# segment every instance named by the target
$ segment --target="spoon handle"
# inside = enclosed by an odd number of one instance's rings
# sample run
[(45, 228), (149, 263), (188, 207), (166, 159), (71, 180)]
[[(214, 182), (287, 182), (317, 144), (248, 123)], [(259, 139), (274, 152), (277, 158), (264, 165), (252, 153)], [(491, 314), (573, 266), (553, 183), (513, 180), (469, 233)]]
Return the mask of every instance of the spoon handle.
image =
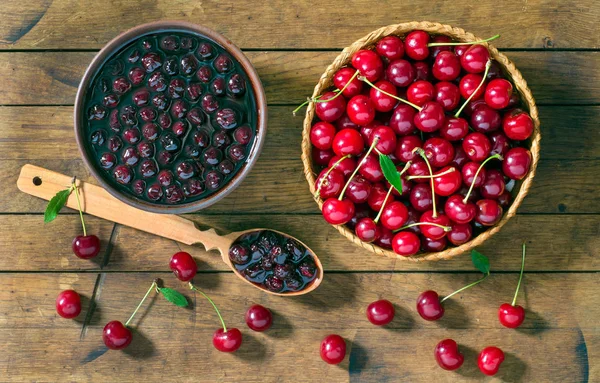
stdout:
[[(77, 184), (82, 192), (81, 197), (82, 209), (85, 213), (127, 226), (189, 245), (200, 243), (204, 245), (207, 250), (218, 249), (223, 253), (223, 249), (227, 250), (231, 241), (230, 239), (220, 236), (212, 229), (204, 231), (199, 230), (193, 222), (175, 215), (151, 213), (135, 208), (120, 201), (98, 186), (77, 179)], [(58, 192), (67, 188), (71, 185), (72, 177), (58, 173), (36, 166), (27, 164), (22, 167), (17, 183), (19, 190), (26, 193), (49, 201)], [(67, 201), (66, 206), (73, 209), (78, 209), (75, 193), (71, 193)]]

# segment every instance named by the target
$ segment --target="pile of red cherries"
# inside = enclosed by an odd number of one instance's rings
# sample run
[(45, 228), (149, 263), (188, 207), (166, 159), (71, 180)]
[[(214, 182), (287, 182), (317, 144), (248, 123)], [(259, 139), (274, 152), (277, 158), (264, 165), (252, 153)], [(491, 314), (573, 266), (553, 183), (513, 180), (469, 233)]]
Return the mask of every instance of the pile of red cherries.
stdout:
[[(334, 225), (347, 225), (362, 240), (389, 249), (402, 256), (412, 256), (420, 251), (435, 252), (444, 250), (450, 244), (456, 246), (466, 243), (475, 235), (500, 221), (504, 211), (511, 203), (511, 193), (516, 181), (524, 178), (530, 169), (533, 159), (526, 142), (533, 134), (535, 124), (527, 111), (521, 109), (520, 97), (498, 63), (492, 60), (486, 46), (478, 43), (456, 43), (446, 36), (433, 36), (423, 31), (413, 31), (404, 38), (389, 36), (382, 38), (373, 49), (361, 49), (353, 55), (349, 66), (339, 69), (333, 76), (334, 91), (328, 91), (313, 101), (317, 118), (310, 131), (313, 163), (321, 170), (314, 186), (317, 194), (324, 200), (322, 213), (326, 221)], [(401, 185), (392, 186), (382, 166), (382, 155), (391, 160), (401, 178)]]

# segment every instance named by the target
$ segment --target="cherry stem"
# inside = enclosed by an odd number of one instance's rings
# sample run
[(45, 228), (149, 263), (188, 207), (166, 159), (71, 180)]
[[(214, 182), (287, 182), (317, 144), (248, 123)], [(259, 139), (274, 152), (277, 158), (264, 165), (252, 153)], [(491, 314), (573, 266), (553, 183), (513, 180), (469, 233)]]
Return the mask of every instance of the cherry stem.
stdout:
[(76, 183), (76, 177), (73, 177), (72, 181), (72, 185), (71, 188), (74, 189), (78, 206), (79, 213), (81, 222), (82, 223), (83, 233), (84, 236), (87, 236), (86, 227), (84, 221), (81, 204), (80, 199), (78, 186), (77, 188)]
[(370, 154), (379, 140), (379, 137), (375, 137), (370, 147), (366, 153), (363, 158), (354, 170), (353, 172), (346, 183), (338, 199), (341, 201), (350, 183), (360, 168), (366, 161), (367, 158)]
[(494, 154), (483, 161), (476, 172), (472, 182), (468, 191), (465, 197), (462, 202), (465, 204), (468, 202), (468, 199), (472, 191), (478, 176), (481, 170), (487, 162), (493, 159), (498, 159), (502, 160), (502, 156), (499, 154)]
[(190, 281), (189, 284), (190, 289), (198, 292), (204, 296), (211, 304), (215, 310), (220, 320), (222, 326), (225, 333), (227, 332), (227, 329), (225, 323), (219, 310), (216, 305), (211, 298), (202, 291), (194, 286)]
[(154, 280), (151, 285), (150, 287), (140, 302), (135, 310), (125, 324), (125, 327), (127, 327), (134, 317), (148, 296), (153, 289), (157, 287), (157, 280)]
[(524, 271), (525, 258), (526, 252), (526, 245), (524, 242), (522, 245), (522, 262), (521, 267), (520, 274), (517, 287), (515, 293), (511, 306), (515, 306), (518, 294), (521, 284)]
[(484, 73), (481, 81), (477, 88), (471, 94), (456, 113), (455, 113), (454, 117), (457, 119), (462, 111), (480, 89), (482, 87), (486, 80), (487, 75), (491, 66), (492, 61), (488, 60), (486, 64)]
[(432, 193), (432, 208), (433, 212), (432, 216), (433, 218), (437, 218), (437, 212), (436, 207), (435, 194), (434, 181), (433, 172), (427, 157), (423, 149), (418, 147), (417, 147), (413, 149), (413, 153), (416, 152), (423, 158), (429, 170), (430, 176), (430, 181)]
[(460, 292), (461, 292), (480, 283), (486, 279), (490, 274), (489, 271), (485, 276), (474, 282), (461, 288), (446, 296), (442, 299), (441, 298), (440, 303), (442, 303), (446, 300)]
[(429, 42), (428, 47), (442, 46), (451, 46), (468, 45), (472, 45), (487, 42), (492, 41), (500, 37), (500, 33), (489, 38), (472, 42), (442, 42), (430, 43)]
[(425, 175), (419, 176), (410, 176), (406, 177), (407, 180), (420, 179), (430, 178), (434, 178), (438, 177), (454, 172), (456, 169), (453, 167), (452, 167), (441, 173), (436, 174), (431, 176), (423, 176)]
[(377, 90), (386, 95), (395, 99), (411, 106), (420, 111), (422, 110), (422, 107), (420, 107), (406, 100), (387, 92), (381, 89), (374, 84), (366, 78), (362, 76), (359, 76), (358, 79), (366, 83)]
[[(395, 188), (397, 190), (394, 186), (390, 184), (390, 187), (385, 197), (381, 207), (375, 219), (374, 220), (375, 223), (379, 223), (378, 222), (386, 204), (390, 195)], [(404, 167), (399, 173), (400, 176), (407, 171), (410, 166), (411, 162), (412, 161), (408, 161), (405, 165)], [(399, 193), (402, 194), (402, 190), (398, 190)]]
[(320, 191), (321, 188), (324, 182), (334, 168), (336, 167), (344, 160), (351, 157), (351, 156), (352, 155), (348, 154), (336, 161), (324, 175), (320, 180), (316, 190), (314, 194), (316, 196), (315, 197), (319, 195)]
[(347, 87), (357, 76), (359, 73), (358, 69), (347, 83), (344, 86), (341, 90), (337, 89), (336, 89), (332, 92), (334, 92), (338, 93), (333, 97), (325, 100), (321, 100), (319, 99), (323, 96), (321, 95), (320, 95), (314, 98), (307, 98), (307, 100), (299, 106), (293, 111), (293, 115), (295, 116), (298, 111), (302, 108), (307, 105), (311, 102), (315, 103), (320, 102), (327, 102), (333, 100), (339, 96)]
[(446, 232), (448, 232), (452, 229), (450, 226), (446, 226), (435, 223), (427, 222), (415, 222), (402, 227), (392, 232), (394, 232), (395, 233), (404, 230), (408, 228), (417, 226), (428, 225), (435, 226), (441, 228)]

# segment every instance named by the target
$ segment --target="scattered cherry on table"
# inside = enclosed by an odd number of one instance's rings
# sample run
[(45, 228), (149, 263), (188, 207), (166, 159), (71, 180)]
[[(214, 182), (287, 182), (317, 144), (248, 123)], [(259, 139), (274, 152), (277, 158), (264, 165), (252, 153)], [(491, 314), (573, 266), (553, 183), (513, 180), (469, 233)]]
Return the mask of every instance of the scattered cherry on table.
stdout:
[(76, 317), (80, 314), (81, 310), (81, 302), (80, 295), (76, 291), (72, 290), (65, 290), (58, 295), (56, 299), (56, 310), (59, 315), (64, 318), (68, 319), (72, 319)]
[(340, 335), (332, 334), (325, 337), (322, 341), (320, 347), (320, 353), (322, 360), (329, 364), (339, 364), (344, 360), (346, 352), (346, 342)]

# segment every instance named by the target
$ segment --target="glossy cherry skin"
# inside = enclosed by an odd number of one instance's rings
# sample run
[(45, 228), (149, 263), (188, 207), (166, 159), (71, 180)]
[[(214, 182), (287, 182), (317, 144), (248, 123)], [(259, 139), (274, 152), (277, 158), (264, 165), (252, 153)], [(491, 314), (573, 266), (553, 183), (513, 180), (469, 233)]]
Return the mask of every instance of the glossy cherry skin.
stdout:
[(376, 50), (379, 55), (386, 58), (390, 61), (402, 58), (404, 55), (404, 43), (399, 37), (395, 36), (387, 36), (378, 41), (376, 46)]
[(518, 109), (515, 109), (505, 114), (502, 124), (505, 135), (512, 140), (520, 141), (528, 139), (532, 135), (534, 128), (533, 120), (531, 118), (526, 112)]
[(372, 186), (367, 202), (372, 211), (378, 212), (381, 208), (387, 194), (387, 189), (380, 183), (379, 183)]
[(366, 77), (369, 81), (374, 82), (380, 78), (383, 73), (383, 63), (380, 57), (374, 52), (370, 50), (360, 50), (353, 55), (351, 62), (352, 66), (359, 71), (362, 76)]
[(480, 353), (478, 359), (478, 366), (481, 372), (489, 376), (495, 375), (498, 371), (505, 357), (502, 350), (494, 346), (490, 346), (483, 349)]
[(271, 327), (272, 323), (272, 315), (271, 311), (264, 307), (260, 305), (252, 305), (247, 311), (245, 315), (245, 321), (249, 328), (255, 331), (260, 332), (265, 331)]
[(324, 338), (321, 343), (320, 348), (320, 355), (323, 361), (329, 364), (338, 364), (342, 362), (345, 357), (346, 351), (346, 344), (344, 340), (341, 336), (335, 334), (331, 334)]
[[(482, 168), (479, 170), (480, 164), (476, 162), (467, 162), (461, 170), (462, 177), (464, 184), (470, 187), (473, 182), (473, 187), (478, 187), (482, 186), (485, 180), (486, 174), (486, 169)], [(475, 173), (478, 176), (475, 179)], [(477, 174), (478, 170), (480, 172)]]
[(440, 169), (436, 174), (441, 174), (449, 171), (448, 173), (438, 176), (433, 179), (434, 183), (434, 190), (436, 194), (444, 197), (449, 196), (453, 194), (461, 187), (462, 183), (462, 177), (460, 171), (454, 167), (450, 166), (447, 166)]
[(335, 135), (333, 141), (332, 148), (335, 154), (339, 156), (343, 156), (349, 154), (357, 156), (363, 152), (364, 148), (364, 142), (363, 138), (359, 132), (353, 129), (348, 128), (340, 131)]
[(450, 164), (450, 165), (454, 166), (458, 168), (462, 168), (468, 161), (468, 158), (463, 148), (462, 147), (461, 143), (456, 143), (455, 146), (455, 154), (454, 158)]
[(469, 127), (468, 123), (465, 119), (458, 117), (448, 117), (445, 122), (443, 126), (440, 130), (440, 136), (444, 139), (450, 141), (458, 141), (464, 138), (469, 132)]
[(477, 132), (473, 132), (466, 136), (462, 143), (462, 147), (465, 152), (467, 156), (471, 161), (480, 162), (484, 160), (489, 156), (491, 149), (491, 143), (487, 136), (481, 133)]
[(388, 300), (383, 300), (374, 301), (368, 305), (366, 312), (367, 319), (373, 324), (379, 326), (385, 325), (389, 323), (394, 319), (395, 313), (395, 309), (392, 303)]
[(470, 223), (464, 224), (453, 223), (451, 226), (451, 231), (447, 233), (447, 238), (453, 245), (458, 246), (463, 244), (469, 241), (472, 237), (472, 227)]
[(423, 319), (430, 321), (434, 321), (440, 319), (444, 314), (444, 308), (436, 291), (429, 290), (420, 294), (417, 299), (417, 303), (416, 307), (419, 314)]
[[(448, 216), (438, 213), (437, 217), (433, 217), (433, 210), (428, 210), (421, 215), (419, 222), (424, 223), (433, 223), (444, 226), (449, 226), (450, 222)], [(446, 231), (440, 227), (432, 225), (420, 225), (420, 229), (423, 236), (432, 239), (440, 239), (446, 235)]]
[(320, 166), (324, 166), (328, 165), (329, 161), (333, 158), (335, 154), (332, 150), (324, 150), (313, 147), (311, 153), (312, 158), (314, 163)]
[(442, 138), (434, 137), (429, 139), (424, 143), (423, 147), (426, 156), (429, 162), (432, 167), (443, 167), (447, 165), (451, 162), (454, 157), (454, 148), (450, 142)]
[(465, 204), (463, 201), (463, 197), (459, 195), (454, 195), (449, 197), (445, 204), (444, 211), (447, 216), (453, 221), (460, 224), (465, 224), (471, 222), (475, 218), (476, 212), (476, 207), (474, 203), (467, 201)]
[(359, 239), (364, 242), (370, 243), (378, 239), (380, 235), (380, 227), (375, 223), (373, 219), (368, 217), (364, 217), (359, 220), (358, 221), (355, 227), (355, 233)]
[(386, 93), (397, 96), (397, 89), (390, 81), (382, 80), (375, 83), (375, 87), (370, 88), (369, 95), (371, 100), (376, 111), (381, 112), (388, 112), (392, 110), (398, 102), (396, 99), (390, 96)]
[(484, 46), (479, 44), (475, 44), (468, 48), (460, 58), (461, 65), (464, 70), (470, 73), (479, 73), (484, 72), (486, 64), (490, 57), (488, 49)]
[[(424, 160), (419, 158), (415, 158), (411, 163), (408, 170), (408, 174), (411, 176), (430, 176), (430, 172), (428, 167)], [(423, 183), (430, 184), (430, 179), (426, 178), (415, 178), (412, 182), (419, 183)]]
[(422, 241), (422, 250), (425, 252), (438, 252), (442, 251), (446, 248), (447, 244), (447, 240), (446, 237), (440, 238), (442, 239), (433, 240), (426, 237), (423, 237), (421, 243)]
[[(352, 158), (346, 158), (342, 160), (335, 166), (335, 170), (339, 171), (343, 173), (344, 177), (348, 177), (353, 171), (357, 165), (356, 160)], [(334, 166), (342, 156), (337, 156), (332, 157), (328, 164), (328, 168)]]
[(229, 328), (225, 333), (223, 329), (224, 328), (220, 328), (214, 332), (212, 341), (214, 347), (218, 350), (222, 352), (233, 352), (239, 349), (242, 343), (242, 334), (239, 329), (235, 328)]
[(371, 99), (364, 95), (357, 95), (352, 98), (348, 101), (347, 106), (346, 112), (351, 121), (358, 125), (366, 125), (373, 121), (375, 117), (375, 110), (374, 105)]
[(523, 322), (525, 318), (525, 311), (523, 307), (519, 305), (514, 306), (508, 303), (504, 303), (499, 307), (498, 316), (500, 322), (504, 327), (511, 328), (516, 328), (520, 326)]
[(420, 212), (424, 212), (432, 209), (433, 203), (433, 198), (430, 185), (425, 183), (421, 183), (413, 186), (410, 193), (409, 200), (414, 209)]
[(100, 241), (98, 237), (94, 235), (86, 235), (88, 236), (79, 235), (73, 240), (72, 245), (72, 249), (75, 255), (80, 258), (85, 259), (89, 259), (93, 258), (99, 254), (100, 248)]
[(389, 122), (389, 127), (393, 129), (396, 134), (403, 136), (408, 135), (414, 133), (416, 129), (414, 123), (414, 119), (416, 114), (416, 110), (412, 107), (403, 103), (399, 103), (394, 110)]
[[(345, 197), (346, 197), (356, 204), (361, 204), (367, 202), (368, 198), (370, 194), (372, 185), (369, 181), (362, 176), (358, 175), (348, 181), (348, 186), (345, 193)], [(341, 191), (344, 185), (343, 179), (339, 186)]]
[(394, 235), (394, 233), (390, 230), (384, 227), (380, 227), (380, 234), (379, 238), (374, 241), (376, 245), (386, 249), (392, 249), (392, 242)]
[[(338, 196), (342, 189), (345, 184), (345, 180), (342, 173), (335, 169), (326, 168), (321, 171), (315, 182), (315, 189), (319, 190), (319, 194), (321, 198), (325, 199)], [(325, 177), (326, 173), (328, 175)]]
[(460, 58), (450, 51), (441, 51), (434, 60), (432, 70), (433, 76), (437, 79), (441, 81), (452, 81), (456, 79), (460, 74), (461, 70)]
[(417, 30), (409, 33), (406, 37), (404, 41), (405, 46), (404, 46), (406, 55), (415, 60), (423, 60), (429, 56), (429, 49), (428, 45), (430, 41), (430, 35), (426, 32)]
[(421, 111), (418, 111), (414, 118), (414, 122), (416, 127), (420, 130), (426, 133), (434, 132), (438, 130), (443, 126), (445, 121), (445, 117), (444, 110), (442, 106), (436, 102), (431, 101), (424, 104)]
[(110, 321), (104, 328), (102, 337), (105, 344), (109, 349), (116, 350), (120, 350), (126, 348), (131, 342), (133, 338), (130, 330), (126, 327), (119, 321)]
[(332, 124), (322, 121), (312, 126), (310, 134), (310, 140), (313, 145), (318, 148), (324, 150), (330, 149), (332, 145), (334, 137), (336, 133), (336, 128)]
[(377, 137), (377, 143), (375, 147), (378, 151), (386, 155), (393, 153), (396, 147), (397, 142), (395, 133), (392, 129), (383, 125), (381, 125), (374, 128), (369, 138), (369, 146), (371, 146)]
[(431, 80), (429, 63), (425, 61), (418, 61), (412, 63), (415, 73), (415, 80), (420, 80), (429, 81)]
[[(333, 99), (338, 93), (332, 92), (326, 92), (315, 104), (315, 112), (319, 118), (323, 121), (328, 122), (332, 122), (336, 120), (341, 117), (344, 113), (346, 109), (346, 102), (344, 97), (340, 96)], [(333, 100), (323, 102), (323, 100), (328, 100), (331, 99)]]
[(170, 268), (178, 279), (182, 281), (190, 281), (196, 275), (197, 271), (197, 267), (196, 263), (190, 254), (186, 252), (176, 252), (171, 258), (169, 264)]
[(403, 59), (399, 59), (391, 62), (388, 66), (386, 70), (386, 76), (387, 80), (397, 87), (407, 87), (414, 81), (415, 77), (415, 70), (411, 63)]
[(502, 207), (498, 203), (497, 201), (488, 199), (482, 199), (476, 202), (477, 212), (474, 220), (484, 226), (492, 226), (499, 222), (502, 217), (503, 211)]
[(431, 82), (427, 81), (420, 80), (416, 81), (409, 86), (406, 95), (408, 101), (419, 106), (423, 106), (425, 103), (433, 100), (435, 93), (435, 89)]
[(355, 211), (354, 204), (350, 200), (346, 199), (340, 201), (336, 198), (329, 198), (323, 203), (322, 213), (324, 217), (327, 222), (333, 225), (337, 225), (344, 224), (351, 220), (354, 215)]
[[(452, 51), (452, 46), (448, 45), (443, 45), (439, 46), (436, 46), (430, 47), (430, 56), (434, 58), (438, 57), (436, 56), (441, 52), (448, 51)], [(435, 43), (449, 43), (453, 41), (450, 37), (443, 35), (439, 35), (434, 37), (433, 36), (432, 42)]]
[(384, 177), (379, 161), (379, 155), (371, 153), (367, 156), (361, 156), (358, 161), (360, 165), (359, 173), (368, 180), (372, 182), (378, 182), (384, 179)]
[(510, 178), (516, 180), (520, 180), (524, 178), (528, 173), (530, 169), (532, 161), (532, 156), (530, 151), (524, 148), (520, 147), (516, 147), (509, 150), (504, 158), (504, 160), (502, 163), (502, 169), (504, 174)]
[(486, 176), (480, 188), (480, 191), (483, 198), (492, 199), (496, 199), (505, 191), (505, 186), (504, 179), (502, 175), (499, 171), (494, 169), (491, 169), (486, 172)]
[(387, 228), (393, 231), (401, 228), (406, 222), (408, 218), (408, 211), (406, 207), (403, 203), (396, 201), (388, 202), (384, 207), (382, 214), (380, 218), (382, 225)]
[(439, 342), (436, 347), (434, 353), (437, 362), (439, 366), (445, 370), (453, 371), (461, 367), (464, 361), (464, 356), (459, 352), (457, 343), (451, 339), (446, 339)]
[(457, 108), (459, 104), (461, 95), (457, 86), (450, 82), (442, 81), (435, 84), (434, 96), (433, 100), (442, 105), (445, 111), (451, 111)]
[(342, 93), (344, 97), (350, 98), (357, 95), (361, 93), (364, 83), (355, 77), (348, 85), (348, 83), (355, 73), (355, 70), (347, 67), (348, 68), (343, 68), (337, 71), (334, 76), (333, 79), (334, 86), (338, 89), (344, 89)]
[(81, 310), (81, 302), (79, 294), (73, 290), (65, 290), (60, 293), (57, 297), (56, 302), (56, 310), (58, 314), (62, 317), (67, 319), (71, 319), (76, 317), (80, 314)]
[(508, 139), (506, 135), (500, 132), (495, 132), (488, 135), (492, 145), (492, 148), (490, 153), (491, 155), (498, 154), (504, 158), (506, 154), (510, 148), (510, 144)]
[[(469, 73), (462, 77), (459, 83), (459, 90), (461, 95), (465, 100), (468, 99), (479, 86), (483, 78), (481, 75)], [(485, 83), (477, 91), (471, 100), (477, 100), (481, 98), (484, 94), (485, 90)]]
[(501, 127), (502, 120), (499, 112), (493, 109), (487, 105), (479, 105), (473, 112), (470, 117), (471, 127), (478, 132), (485, 133), (489, 133), (497, 130)]
[(418, 147), (422, 147), (422, 141), (418, 136), (414, 135), (405, 136), (398, 139), (394, 153), (398, 160), (405, 163), (414, 159), (419, 156), (416, 152), (412, 151)]
[(509, 104), (511, 96), (513, 91), (513, 87), (511, 83), (505, 79), (500, 78), (498, 79), (494, 79), (488, 83), (485, 92), (484, 98), (487, 105), (494, 109), (501, 109), (506, 108)]
[(395, 253), (402, 256), (406, 257), (414, 255), (419, 251), (420, 247), (420, 240), (418, 236), (414, 233), (410, 231), (403, 231), (396, 233), (392, 240), (392, 248)]
[(511, 193), (509, 191), (505, 190), (497, 199), (497, 200), (501, 207), (505, 208), (509, 207), (510, 204), (512, 199)]

